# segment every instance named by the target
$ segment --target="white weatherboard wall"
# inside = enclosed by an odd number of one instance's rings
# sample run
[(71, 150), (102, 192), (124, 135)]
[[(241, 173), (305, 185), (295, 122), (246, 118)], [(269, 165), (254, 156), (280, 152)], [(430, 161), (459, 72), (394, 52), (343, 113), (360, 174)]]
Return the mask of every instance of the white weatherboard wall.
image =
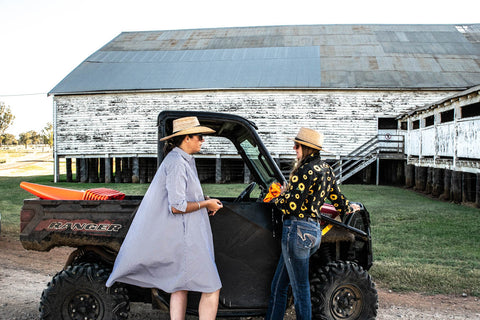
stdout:
[[(403, 121), (408, 121), (408, 131), (404, 131), (405, 135), (405, 150), (409, 164), (420, 166), (432, 167), (475, 173), (480, 173), (480, 164), (478, 160), (480, 157), (480, 116), (475, 116), (462, 118), (462, 107), (480, 103), (480, 95), (476, 92), (471, 92), (463, 97), (452, 99), (419, 111), (410, 116), (404, 116)], [(442, 123), (441, 114), (449, 111), (453, 111), (454, 118), (447, 122)], [(427, 127), (425, 123), (425, 118), (434, 117), (434, 124)], [(413, 122), (419, 123), (419, 128), (413, 129)]]
[[(331, 151), (324, 156), (332, 158), (339, 155), (346, 155), (357, 147), (377, 134), (377, 118), (382, 117), (393, 117), (422, 105), (432, 103), (452, 94), (452, 91), (384, 91), (366, 90), (362, 91), (344, 90), (275, 90), (267, 91), (204, 91), (182, 92), (120, 93), (60, 96), (54, 96), (56, 111), (56, 157), (110, 157), (123, 156), (140, 157), (144, 156), (155, 157), (157, 153), (157, 117), (162, 110), (192, 110), (230, 113), (240, 115), (255, 122), (260, 136), (271, 153), (277, 157), (293, 157), (292, 143), (288, 138), (295, 136), (300, 126), (307, 127), (321, 131), (325, 136), (324, 149)], [(208, 143), (208, 138), (202, 153), (213, 156), (222, 153), (237, 153), (230, 147), (214, 143)]]

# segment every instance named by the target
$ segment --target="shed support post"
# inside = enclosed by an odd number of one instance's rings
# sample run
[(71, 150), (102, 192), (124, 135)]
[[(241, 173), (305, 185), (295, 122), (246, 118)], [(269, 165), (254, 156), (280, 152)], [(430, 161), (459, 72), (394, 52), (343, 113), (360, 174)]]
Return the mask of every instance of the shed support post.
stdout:
[(148, 162), (148, 171), (147, 182), (150, 183), (153, 179), (159, 166), (157, 158), (152, 159), (151, 157), (150, 160)]
[(380, 160), (377, 154), (376, 165), (377, 163), (376, 170), (376, 184), (378, 187), (379, 183), (380, 167)]
[(120, 157), (116, 157), (115, 160), (115, 183), (122, 183), (122, 160)]
[(72, 182), (72, 162), (71, 158), (66, 158), (66, 181), (68, 182)]
[(92, 159), (88, 159), (88, 179), (89, 183), (98, 183), (98, 159), (94, 158), (90, 158)]
[(111, 158), (107, 157), (104, 159), (105, 173), (105, 183), (111, 183), (112, 181), (112, 165)]
[(75, 181), (78, 182), (80, 182), (81, 178), (81, 159), (77, 158), (76, 159), (76, 177)]
[(139, 159), (138, 157), (134, 157), (132, 161), (132, 183), (139, 183), (140, 178), (139, 177)]
[(444, 170), (442, 169), (435, 168), (433, 172), (433, 176), (432, 180), (433, 184), (432, 189), (432, 196), (437, 197), (438, 197), (443, 193), (444, 179)]
[(431, 194), (433, 190), (433, 169), (432, 167), (428, 167), (427, 170), (426, 183), (425, 187), (425, 191), (427, 194)]
[(105, 159), (103, 158), (99, 158), (98, 161), (99, 172), (98, 176), (98, 180), (100, 183), (104, 183), (105, 181), (105, 169), (106, 171), (105, 163)]
[(54, 183), (60, 182), (59, 181), (60, 177), (59, 158), (55, 153), (54, 158)]
[(476, 188), (475, 183), (476, 176), (474, 174), (467, 172), (463, 172), (462, 187), (462, 202), (469, 203), (473, 203), (476, 199), (475, 192)]
[(408, 188), (410, 188), (414, 186), (415, 176), (415, 166), (413, 165), (407, 165), (405, 168), (405, 186)]
[(221, 159), (219, 155), (218, 154), (216, 158), (215, 175), (215, 183), (221, 183), (222, 177)]
[(418, 191), (422, 192), (425, 190), (427, 173), (427, 168), (417, 166), (419, 167), (415, 167), (415, 190)]
[(132, 168), (131, 159), (127, 157), (123, 157), (125, 158), (122, 158), (122, 183), (131, 183), (132, 179)]
[(88, 159), (84, 158), (81, 159), (80, 170), (80, 182), (82, 183), (86, 183), (88, 180)]
[(147, 172), (148, 172), (147, 168), (148, 162), (148, 158), (140, 158), (139, 161), (139, 183), (144, 184), (142, 183), (146, 183), (147, 179)]
[(479, 209), (480, 207), (480, 173), (477, 173), (476, 176), (476, 205)]
[(443, 193), (440, 197), (440, 199), (445, 200), (450, 200), (451, 181), (451, 179), (452, 171), (447, 169), (444, 172), (444, 184)]
[(453, 171), (452, 174), (451, 181), (452, 179), (451, 188), (452, 200), (456, 203), (461, 203), (462, 201), (462, 172), (457, 171)]

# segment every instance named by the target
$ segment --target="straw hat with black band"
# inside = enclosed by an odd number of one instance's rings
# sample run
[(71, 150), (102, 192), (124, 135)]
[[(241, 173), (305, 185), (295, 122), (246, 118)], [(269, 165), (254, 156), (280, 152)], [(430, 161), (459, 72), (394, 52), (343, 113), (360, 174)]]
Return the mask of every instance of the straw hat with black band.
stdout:
[(323, 144), (324, 138), (323, 134), (312, 129), (301, 127), (296, 137), (292, 139), (291, 137), (290, 139), (298, 143), (314, 149), (325, 151), (323, 148)]
[(164, 141), (172, 138), (178, 136), (193, 134), (208, 134), (215, 133), (215, 130), (205, 126), (201, 126), (197, 117), (193, 116), (187, 117), (180, 118), (173, 120), (173, 130), (171, 135), (161, 138), (160, 141)]

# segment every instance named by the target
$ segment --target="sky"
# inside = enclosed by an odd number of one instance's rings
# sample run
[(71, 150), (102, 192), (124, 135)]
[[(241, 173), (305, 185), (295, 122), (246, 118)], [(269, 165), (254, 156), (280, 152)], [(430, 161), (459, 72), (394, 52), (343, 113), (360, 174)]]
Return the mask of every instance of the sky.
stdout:
[(131, 31), (166, 30), (277, 25), (344, 24), (465, 24), (480, 23), (478, 16), (480, 5), (478, 0), (447, 1), (429, 0), (405, 0), (396, 2), (381, 0), (343, 0), (339, 1), (311, 0), (244, 0), (240, 1), (218, 0), (162, 0), (82, 0), (0, 0), (0, 101), (9, 106), (15, 117), (14, 124), (5, 131), (15, 135), (32, 130), (41, 132), (48, 122), (53, 122), (53, 99), (46, 94), (83, 61), (122, 32)]

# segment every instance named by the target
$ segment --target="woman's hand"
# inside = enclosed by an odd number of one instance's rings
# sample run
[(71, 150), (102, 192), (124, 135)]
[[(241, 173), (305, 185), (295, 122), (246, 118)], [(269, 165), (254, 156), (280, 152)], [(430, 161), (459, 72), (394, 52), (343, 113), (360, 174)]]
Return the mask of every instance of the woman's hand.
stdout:
[(209, 198), (208, 200), (204, 200), (206, 201), (206, 205), (205, 207), (207, 208), (208, 214), (212, 216), (216, 214), (216, 213), (219, 209), (223, 208), (223, 205), (220, 200), (216, 199), (211, 199)]
[(353, 213), (354, 212), (360, 210), (361, 208), (358, 204), (354, 203), (350, 203), (349, 205)]
[(185, 211), (181, 211), (172, 206), (171, 209), (173, 214), (183, 214), (192, 212), (200, 210), (202, 208), (206, 208), (208, 212), (209, 215), (214, 215), (219, 209), (223, 208), (223, 205), (220, 200), (216, 199), (211, 199), (209, 198), (203, 201), (195, 201), (187, 202), (187, 207)]
[(280, 189), (281, 190), (281, 194), (282, 194), (286, 191), (288, 186), (287, 182), (284, 182)]

